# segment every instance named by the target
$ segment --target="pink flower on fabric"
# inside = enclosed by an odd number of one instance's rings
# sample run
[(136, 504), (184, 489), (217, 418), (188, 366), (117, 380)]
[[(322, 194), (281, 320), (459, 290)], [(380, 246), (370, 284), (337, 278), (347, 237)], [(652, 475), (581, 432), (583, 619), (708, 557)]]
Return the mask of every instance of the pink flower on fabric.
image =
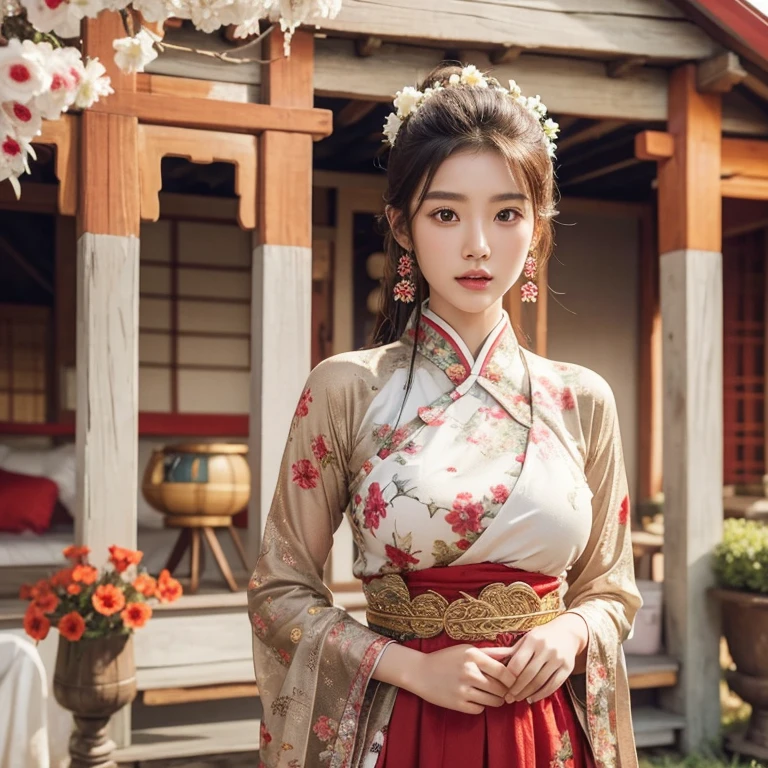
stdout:
[(494, 502), (498, 504), (504, 504), (507, 500), (509, 496), (510, 492), (509, 488), (501, 484), (491, 487), (492, 498)]
[(365, 474), (366, 475), (370, 474), (373, 468), (373, 465), (371, 461), (367, 460), (363, 464), (362, 468)]
[(457, 472), (457, 468), (455, 467), (448, 467), (446, 471), (451, 473), (455, 473)]
[(463, 551), (466, 551), (472, 545), (469, 541), (465, 539), (460, 539), (456, 544), (457, 548)]
[(302, 418), (307, 416), (309, 411), (309, 404), (313, 402), (313, 400), (310, 388), (306, 388), (302, 393), (295, 412), (295, 418)]
[(379, 527), (381, 517), (386, 517), (387, 503), (382, 494), (381, 488), (379, 482), (373, 482), (369, 487), (364, 509), (364, 523), (365, 527), (375, 530)]
[(446, 368), (445, 372), (449, 379), (455, 384), (459, 384), (463, 382), (467, 376), (466, 368), (461, 363), (455, 363)]
[(408, 433), (406, 427), (403, 427), (396, 429), (392, 436), (392, 442), (393, 446), (398, 446), (406, 438)]
[(378, 453), (379, 458), (384, 459), (385, 459), (391, 455), (391, 450), (386, 448), (382, 448)]
[(422, 446), (415, 443), (411, 441), (403, 448), (403, 452), (410, 455), (416, 455), (421, 450)]
[(621, 504), (619, 512), (619, 523), (625, 526), (629, 522), (630, 504), (629, 496), (625, 496)]
[(325, 442), (325, 438), (323, 435), (319, 435), (311, 441), (311, 448), (316, 459), (321, 462), (330, 452)]
[(362, 502), (362, 498), (360, 494), (356, 494), (354, 498), (354, 505), (359, 507)]
[(499, 420), (507, 418), (507, 412), (503, 409), (499, 407), (482, 407), (478, 409), (478, 412), (484, 415), (488, 418), (493, 418)]
[(278, 652), (281, 658), (286, 664), (290, 664), (292, 659), (291, 655), (286, 651), (283, 649), (279, 649)]
[(268, 730), (266, 725), (262, 719), (261, 723), (260, 732), (261, 742), (262, 746), (267, 745), (272, 741), (272, 737)]
[(330, 741), (336, 737), (338, 728), (338, 724), (335, 720), (323, 715), (318, 718), (312, 729), (320, 741), (325, 742)]
[(391, 431), (391, 427), (387, 424), (383, 424), (374, 432), (375, 436), (381, 439), (385, 439)]
[(537, 444), (541, 443), (545, 441), (549, 438), (549, 432), (543, 425), (537, 425), (532, 427), (530, 431), (530, 437), (533, 443)]
[(385, 552), (392, 565), (397, 568), (405, 569), (410, 565), (414, 565), (420, 563), (419, 559), (407, 552), (390, 545), (385, 545)]
[(292, 465), (292, 473), (293, 471), (292, 481), (303, 489), (311, 489), (316, 487), (319, 474), (317, 470), (308, 459), (302, 459)]
[(527, 454), (523, 453), (521, 454), (520, 454), (516, 457), (516, 461), (521, 464), (525, 463), (526, 455)]
[(484, 512), (482, 504), (478, 502), (471, 502), (471, 494), (463, 493), (458, 495), (453, 505), (453, 510), (446, 515), (445, 519), (451, 526), (453, 532), (464, 538), (470, 532), (476, 533), (481, 531)]
[(420, 407), (417, 412), (419, 417), (427, 424), (430, 426), (439, 426), (444, 424), (445, 420), (443, 417), (444, 409), (440, 408)]
[(265, 636), (268, 629), (267, 625), (263, 618), (257, 614), (254, 614), (251, 619), (254, 630), (257, 635), (258, 636), (263, 638)]

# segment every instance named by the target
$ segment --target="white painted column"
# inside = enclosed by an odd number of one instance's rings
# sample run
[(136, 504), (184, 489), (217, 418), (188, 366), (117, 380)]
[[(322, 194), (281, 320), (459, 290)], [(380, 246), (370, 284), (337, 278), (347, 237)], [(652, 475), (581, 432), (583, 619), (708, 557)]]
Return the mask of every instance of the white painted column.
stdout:
[(112, 544), (135, 549), (137, 537), (138, 415), (138, 347), (139, 239), (135, 237), (84, 233), (78, 241), (77, 268), (77, 401), (76, 424), (78, 509), (75, 528), (76, 542), (91, 547), (93, 563), (100, 565), (108, 559), (107, 547)]
[(718, 252), (683, 249), (661, 255), (661, 303), (663, 342), (663, 432), (665, 607), (667, 652), (680, 661), (680, 684), (664, 693), (663, 706), (687, 717), (682, 746), (686, 751), (719, 739), (720, 722), (719, 609), (706, 590), (714, 583), (711, 552), (721, 538), (723, 511), (722, 501), (723, 469), (722, 255)]
[[(75, 518), (75, 541), (91, 548), (91, 562), (98, 566), (106, 562), (110, 544), (135, 549), (137, 540), (138, 414), (139, 238), (134, 237), (86, 233), (79, 238), (77, 252), (77, 405), (76, 411), (77, 511)], [(110, 735), (118, 747), (129, 746), (131, 739), (131, 711), (126, 706), (110, 720)]]
[(254, 249), (252, 270), (251, 337), (251, 383), (249, 457), (252, 488), (248, 517), (247, 551), (251, 559), (255, 560), (275, 489), (281, 461), (294, 411), (310, 370), (311, 348), (312, 255), (309, 247), (260, 244)]

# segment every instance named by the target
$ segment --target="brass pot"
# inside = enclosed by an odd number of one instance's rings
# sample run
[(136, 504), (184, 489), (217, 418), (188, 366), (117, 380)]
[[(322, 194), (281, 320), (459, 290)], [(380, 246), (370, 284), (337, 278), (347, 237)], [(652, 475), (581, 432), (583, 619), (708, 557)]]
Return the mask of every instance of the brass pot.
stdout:
[(727, 670), (726, 677), (729, 685), (737, 695), (752, 706), (752, 712), (746, 732), (743, 737), (737, 737), (739, 751), (761, 758), (768, 758), (768, 596), (725, 589), (713, 591), (721, 603), (723, 630), (736, 670)]
[(142, 491), (145, 499), (156, 510), (169, 516), (232, 516), (244, 509), (247, 505), (250, 494), (251, 478), (247, 458), (247, 445), (213, 443), (209, 444), (183, 444), (166, 446), (154, 450), (143, 476)]
[(111, 768), (117, 764), (109, 758), (116, 745), (107, 737), (107, 727), (111, 716), (134, 699), (137, 691), (132, 635), (113, 635), (105, 637), (71, 642), (60, 635), (55, 668), (53, 686), (54, 696), (60, 705), (73, 713), (75, 726), (69, 745), (71, 768)]

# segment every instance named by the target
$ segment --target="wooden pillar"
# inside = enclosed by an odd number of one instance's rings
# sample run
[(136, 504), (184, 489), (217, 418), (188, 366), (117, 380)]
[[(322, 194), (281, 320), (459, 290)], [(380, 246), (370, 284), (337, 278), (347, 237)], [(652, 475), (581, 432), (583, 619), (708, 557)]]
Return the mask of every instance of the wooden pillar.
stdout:
[[(252, 479), (252, 490), (248, 519), (248, 549), (252, 558), (257, 550), (275, 488), (284, 446), (295, 407), (310, 369), (312, 264), (311, 253), (312, 138), (305, 134), (264, 131), (259, 138), (257, 220), (256, 240), (253, 257), (252, 326), (251, 340), (252, 384), (250, 415), (249, 457)], [(261, 83), (262, 101), (273, 106), (311, 108), (313, 104), (314, 39), (311, 32), (299, 31), (293, 37), (290, 58), (283, 58), (283, 35), (275, 29), (267, 39), (263, 58), (271, 62), (264, 66)]]
[[(109, 544), (135, 548), (137, 532), (138, 391), (139, 197), (137, 118), (106, 112), (85, 111), (81, 118), (81, 155), (78, 216), (77, 277), (77, 398), (76, 424), (78, 503), (75, 532), (76, 542), (91, 547), (94, 564), (105, 562)], [(97, 19), (84, 21), (84, 54), (98, 58), (106, 66), (116, 92), (135, 90), (135, 76), (122, 75), (114, 64), (112, 40), (125, 35), (119, 14), (102, 12)], [(127, 707), (113, 718), (111, 732), (118, 746), (126, 746), (130, 740), (130, 713)]]
[(662, 451), (663, 431), (662, 408), (662, 339), (659, 285), (659, 255), (656, 219), (650, 208), (643, 213), (640, 222), (640, 311), (639, 330), (640, 334), (639, 365), (640, 378), (638, 412), (640, 426), (638, 452), (638, 501), (645, 501), (656, 497), (662, 490)]
[(695, 65), (685, 65), (672, 72), (669, 89), (668, 128), (674, 139), (674, 155), (658, 165), (658, 200), (663, 348), (663, 467), (665, 502), (665, 613), (668, 651), (681, 662), (680, 684), (663, 696), (666, 708), (686, 716), (682, 747), (689, 752), (718, 738), (720, 726), (719, 612), (706, 592), (713, 583), (711, 551), (722, 535), (722, 399), (722, 285), (720, 168), (721, 158), (721, 104), (719, 95), (697, 93)]

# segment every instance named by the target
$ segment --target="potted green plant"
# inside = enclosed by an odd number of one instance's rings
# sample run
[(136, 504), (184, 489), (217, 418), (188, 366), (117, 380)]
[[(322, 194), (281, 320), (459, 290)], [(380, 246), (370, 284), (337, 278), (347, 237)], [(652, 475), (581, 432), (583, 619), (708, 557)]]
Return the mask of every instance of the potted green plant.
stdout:
[(53, 626), (60, 632), (53, 686), (54, 694), (59, 704), (73, 713), (75, 726), (69, 745), (71, 768), (84, 768), (97, 765), (103, 768), (116, 766), (110, 755), (115, 745), (107, 736), (107, 726), (112, 715), (135, 698), (136, 682), (131, 633), (145, 625), (152, 615), (150, 600), (173, 603), (182, 593), (181, 585), (165, 569), (156, 580), (138, 567), (143, 553), (111, 545), (109, 563), (101, 571), (88, 562), (89, 548), (71, 545), (63, 551), (70, 564), (51, 577), (22, 588), (21, 597), (30, 601), (24, 620), (24, 628), (33, 639), (41, 641)]
[(752, 713), (745, 735), (736, 737), (738, 744), (732, 744), (738, 751), (764, 759), (768, 758), (768, 526), (760, 521), (733, 518), (725, 520), (722, 540), (714, 550), (714, 566), (719, 587), (715, 592), (721, 603), (723, 631), (736, 669), (727, 671), (727, 682), (734, 692), (752, 706)]

